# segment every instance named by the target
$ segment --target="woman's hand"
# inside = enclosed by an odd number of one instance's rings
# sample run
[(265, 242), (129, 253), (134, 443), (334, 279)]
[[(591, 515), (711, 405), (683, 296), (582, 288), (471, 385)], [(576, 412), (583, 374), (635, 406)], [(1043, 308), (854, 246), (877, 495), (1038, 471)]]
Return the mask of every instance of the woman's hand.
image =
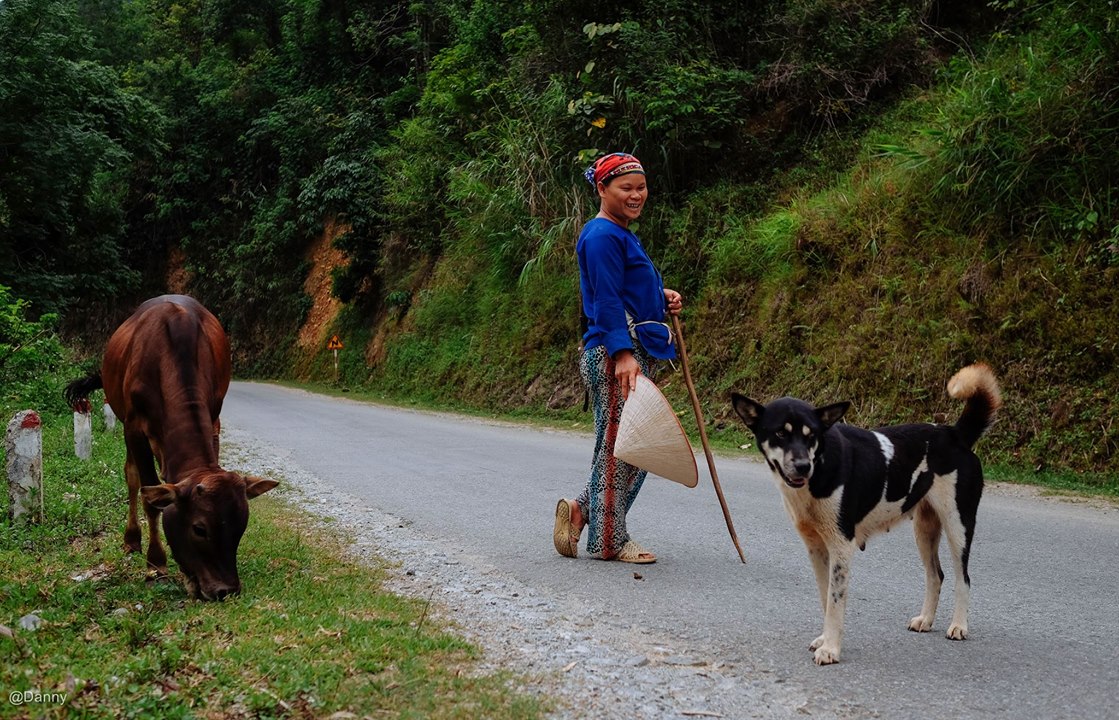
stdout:
[(623, 397), (623, 401), (627, 399), (630, 392), (636, 388), (637, 376), (641, 374), (640, 366), (631, 350), (626, 349), (617, 351), (614, 357), (615, 367), (615, 376), (621, 387)]
[(678, 292), (668, 288), (664, 288), (664, 293), (666, 300), (668, 312), (673, 315), (679, 315), (682, 308), (682, 295)]

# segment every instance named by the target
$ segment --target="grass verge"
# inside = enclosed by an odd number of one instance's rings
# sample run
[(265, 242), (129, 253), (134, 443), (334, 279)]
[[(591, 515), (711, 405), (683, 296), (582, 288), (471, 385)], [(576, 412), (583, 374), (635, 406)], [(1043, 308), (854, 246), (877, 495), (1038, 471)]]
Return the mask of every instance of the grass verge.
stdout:
[(1035, 472), (1030, 472), (1004, 465), (993, 465), (985, 468), (986, 480), (1006, 482), (1037, 487), (1045, 494), (1096, 497), (1119, 502), (1119, 475), (1102, 473), (1076, 473), (1065, 471), (1039, 470)]
[[(478, 651), (432, 619), (423, 601), (399, 597), (382, 589), (383, 569), (349, 560), (342, 539), (276, 496), (253, 500), (250, 523), (238, 554), (244, 594), (224, 603), (189, 602), (178, 582), (145, 584), (143, 557), (122, 553), (121, 538), (126, 509), (121, 435), (95, 431), (94, 459), (83, 464), (72, 457), (70, 432), (63, 422), (44, 417), (44, 466), (47, 518), (42, 525), (17, 527), (0, 523), (0, 626), (0, 690), (0, 717), (157, 718), (315, 718), (324, 717), (465, 718), (537, 718), (546, 710), (541, 701), (516, 691), (517, 679), (508, 673), (482, 674), (475, 670)], [(42, 620), (36, 631), (22, 629), (21, 620), (30, 614)], [(18, 704), (11, 699), (18, 691), (26, 700)], [(6, 500), (0, 500), (0, 511), (6, 516)]]

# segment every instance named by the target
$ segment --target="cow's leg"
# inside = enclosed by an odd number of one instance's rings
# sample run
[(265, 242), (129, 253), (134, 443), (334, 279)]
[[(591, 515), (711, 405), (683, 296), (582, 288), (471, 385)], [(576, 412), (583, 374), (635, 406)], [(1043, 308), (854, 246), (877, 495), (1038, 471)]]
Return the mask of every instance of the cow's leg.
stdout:
[(141, 552), (141, 532), (139, 526), (137, 510), (137, 501), (141, 484), (138, 471), (129, 453), (125, 466), (125, 473), (128, 489), (128, 499), (129, 507), (126, 528), (124, 534), (124, 550), (128, 553)]
[(145, 500), (143, 504), (148, 523), (149, 535), (149, 542), (147, 556), (148, 571), (153, 580), (168, 576), (167, 557), (161, 542), (159, 530), (160, 516), (160, 510), (152, 506)]
[[(124, 537), (124, 550), (129, 553), (141, 551), (141, 532), (138, 519), (137, 506), (140, 487), (145, 483), (145, 466), (152, 466), (151, 452), (145, 436), (127, 430), (125, 434), (126, 452), (125, 475), (128, 488), (128, 498), (129, 504), (128, 517)], [(150, 471), (154, 476), (154, 466)]]
[(220, 418), (215, 418), (213, 421), (213, 445), (215, 457), (220, 461), (220, 450), (219, 446), (220, 426)]
[[(130, 433), (125, 436), (128, 455), (126, 465), (126, 474), (129, 486), (129, 520), (125, 535), (126, 548), (131, 552), (140, 550), (140, 531), (137, 516), (136, 504), (141, 486), (156, 486), (161, 482), (155, 466), (155, 455), (146, 435), (142, 433)], [(149, 574), (155, 577), (167, 576), (167, 563), (166, 554), (161, 543), (159, 531), (160, 511), (144, 501), (143, 505), (148, 524), (148, 543), (147, 562)]]

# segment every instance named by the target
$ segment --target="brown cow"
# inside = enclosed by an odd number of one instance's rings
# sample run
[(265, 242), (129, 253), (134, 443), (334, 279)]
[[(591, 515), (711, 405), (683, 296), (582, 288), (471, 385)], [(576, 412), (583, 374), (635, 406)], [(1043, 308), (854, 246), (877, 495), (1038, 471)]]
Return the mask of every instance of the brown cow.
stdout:
[[(155, 577), (167, 576), (166, 555), (159, 539), (158, 517), (162, 511), (164, 529), (172, 554), (185, 576), (189, 595), (215, 601), (241, 590), (235, 555), (248, 521), (248, 500), (275, 488), (277, 481), (225, 471), (219, 464), (219, 413), (232, 376), (229, 340), (216, 317), (192, 297), (168, 294), (144, 302), (110, 337), (100, 370), (66, 387), (66, 399), (74, 406), (98, 388), (104, 388), (105, 398), (123, 424), (127, 454), (125, 473), (129, 490), (129, 515), (124, 537), (126, 552), (141, 551), (141, 533), (137, 516), (137, 495), (141, 493), (149, 531), (147, 564)], [(159, 462), (163, 483), (153, 462)]]

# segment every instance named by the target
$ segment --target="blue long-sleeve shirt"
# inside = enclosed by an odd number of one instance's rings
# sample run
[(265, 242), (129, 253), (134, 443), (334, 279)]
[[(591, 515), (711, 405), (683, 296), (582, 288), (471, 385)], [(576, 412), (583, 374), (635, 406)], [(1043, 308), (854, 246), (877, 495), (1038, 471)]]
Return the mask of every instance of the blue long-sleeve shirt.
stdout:
[[(584, 346), (587, 350), (603, 344), (612, 358), (619, 350), (634, 348), (626, 317), (627, 311), (635, 324), (647, 321), (664, 322), (666, 310), (663, 281), (635, 234), (607, 219), (596, 218), (585, 224), (577, 244), (583, 311), (588, 319), (588, 329), (584, 336)], [(662, 324), (635, 325), (635, 330), (642, 347), (655, 358), (670, 359), (676, 356), (667, 326)]]

